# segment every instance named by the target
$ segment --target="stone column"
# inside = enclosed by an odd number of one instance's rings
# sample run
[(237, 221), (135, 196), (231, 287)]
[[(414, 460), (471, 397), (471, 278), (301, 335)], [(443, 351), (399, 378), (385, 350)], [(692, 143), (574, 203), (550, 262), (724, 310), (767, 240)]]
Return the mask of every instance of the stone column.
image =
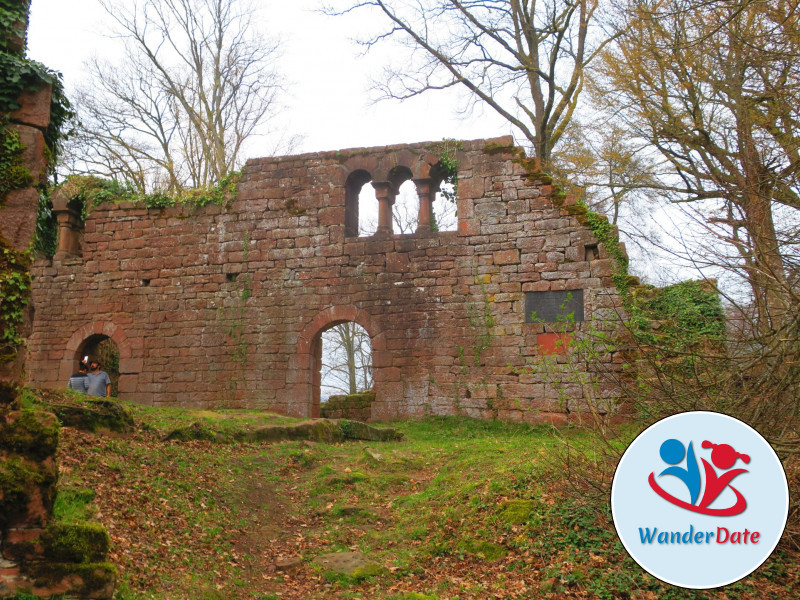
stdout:
[(416, 231), (418, 233), (431, 232), (432, 219), (433, 211), (432, 206), (438, 186), (434, 186), (432, 179), (415, 179), (414, 181), (419, 199), (418, 225)]
[(81, 252), (81, 242), (84, 228), (84, 224), (80, 214), (76, 207), (69, 205), (68, 200), (59, 188), (52, 196), (53, 210), (58, 222), (58, 247), (54, 259), (61, 260), (67, 257), (79, 256)]
[(389, 182), (371, 182), (375, 190), (379, 205), (378, 226), (375, 236), (385, 236), (392, 235), (393, 231), (392, 218), (392, 209), (397, 193), (397, 192)]

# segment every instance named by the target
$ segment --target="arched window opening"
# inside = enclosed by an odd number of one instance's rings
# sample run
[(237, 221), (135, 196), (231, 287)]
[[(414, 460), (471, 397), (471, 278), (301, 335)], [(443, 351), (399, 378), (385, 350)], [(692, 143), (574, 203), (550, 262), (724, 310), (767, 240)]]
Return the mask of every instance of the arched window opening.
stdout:
[(440, 186), (439, 190), (436, 194), (432, 209), (433, 207), (432, 225), (436, 231), (456, 231), (458, 226), (457, 209), (457, 205), (455, 191), (455, 187), (452, 182), (443, 181)]
[(410, 179), (401, 185), (392, 210), (393, 228), (395, 234), (410, 234), (415, 232), (417, 228), (419, 220), (419, 198), (416, 186)]
[(111, 393), (113, 397), (117, 397), (119, 392), (120, 364), (120, 352), (118, 347), (114, 340), (105, 335), (99, 334), (95, 334), (86, 339), (79, 349), (76, 355), (76, 369), (81, 360), (88, 358), (89, 361), (96, 360), (100, 362), (102, 370), (108, 374), (111, 381), (112, 389)]
[(321, 333), (322, 350), (321, 363), (321, 379), (320, 402), (326, 402), (332, 395), (349, 395), (373, 389), (372, 368), (372, 346), (369, 334), (364, 328), (352, 321), (344, 321), (333, 325)]
[(376, 233), (378, 226), (378, 220), (379, 206), (375, 190), (371, 183), (368, 183), (362, 187), (358, 196), (359, 214), (357, 235), (360, 237), (367, 237), (372, 236)]
[[(369, 211), (373, 204), (376, 215), (377, 213), (377, 200), (374, 199), (374, 191), (371, 186), (365, 186), (372, 178), (371, 174), (363, 169), (359, 169), (349, 174), (345, 184), (345, 235), (349, 237), (355, 237), (361, 235), (361, 230), (362, 222), (365, 218), (365, 212)], [(372, 194), (373, 199), (370, 203), (369, 197), (361, 198), (362, 193), (366, 189), (366, 194)], [(377, 218), (375, 220), (377, 224)]]

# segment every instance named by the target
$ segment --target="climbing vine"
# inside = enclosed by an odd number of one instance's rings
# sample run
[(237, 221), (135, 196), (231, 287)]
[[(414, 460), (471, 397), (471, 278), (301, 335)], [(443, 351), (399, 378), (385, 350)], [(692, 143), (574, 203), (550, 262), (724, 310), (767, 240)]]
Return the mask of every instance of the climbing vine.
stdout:
[(621, 248), (617, 230), (606, 217), (588, 209), (585, 205), (579, 205), (586, 209), (585, 215), (586, 221), (596, 239), (603, 245), (606, 251), (614, 261), (614, 267), (611, 279), (621, 296), (626, 308), (631, 309), (631, 293), (630, 276), (628, 272), (629, 261)]
[(26, 308), (29, 302), (29, 296), (31, 280), (28, 270), (29, 262), (25, 254), (3, 246), (0, 250), (0, 361), (6, 361), (13, 360), (16, 356), (16, 349), (23, 342), (20, 328), (24, 321)]
[(452, 186), (452, 190), (445, 188), (441, 190), (442, 196), (451, 202), (455, 202), (457, 198), (458, 186), (458, 164), (457, 155), (458, 151), (463, 150), (463, 144), (453, 139), (444, 138), (441, 142), (436, 144), (432, 149), (436, 154), (438, 158), (438, 165), (443, 176), (442, 183), (448, 184)]
[(30, 172), (24, 164), (23, 159), (24, 148), (20, 140), (19, 133), (9, 128), (7, 120), (0, 122), (0, 207), (4, 204), (8, 193), (14, 190), (26, 188), (32, 184), (33, 180)]

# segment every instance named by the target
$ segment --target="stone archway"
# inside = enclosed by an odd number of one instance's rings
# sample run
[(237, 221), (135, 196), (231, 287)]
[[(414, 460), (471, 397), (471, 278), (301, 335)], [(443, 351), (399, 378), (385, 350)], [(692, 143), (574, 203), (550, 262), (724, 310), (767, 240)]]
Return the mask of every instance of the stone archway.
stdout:
[(372, 346), (373, 366), (373, 379), (375, 383), (376, 401), (380, 396), (380, 369), (386, 366), (386, 350), (385, 337), (382, 331), (367, 312), (352, 305), (330, 307), (320, 312), (305, 326), (298, 339), (297, 352), (294, 358), (294, 368), (290, 370), (290, 388), (294, 391), (290, 405), (290, 412), (299, 416), (318, 417), (320, 412), (322, 343), (322, 332), (337, 324), (344, 322), (353, 322), (364, 328), (369, 335)]
[(66, 345), (59, 367), (59, 378), (65, 385), (71, 374), (77, 370), (78, 365), (87, 347), (104, 339), (111, 339), (116, 345), (119, 355), (119, 391), (121, 395), (135, 388), (135, 381), (142, 367), (142, 359), (134, 357), (134, 345), (122, 328), (110, 321), (97, 321), (85, 325), (76, 331), (70, 338)]

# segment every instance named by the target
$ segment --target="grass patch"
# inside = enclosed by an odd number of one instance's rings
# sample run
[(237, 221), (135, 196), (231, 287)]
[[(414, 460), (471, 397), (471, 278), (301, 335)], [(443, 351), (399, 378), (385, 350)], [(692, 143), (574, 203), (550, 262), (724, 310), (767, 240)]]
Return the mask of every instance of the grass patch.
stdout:
[[(134, 433), (111, 438), (63, 428), (59, 457), (65, 484), (56, 506), (62, 520), (82, 520), (94, 511), (111, 536), (110, 560), (120, 569), (118, 600), (221, 597), (236, 600), (269, 598), (411, 600), (483, 600), (494, 597), (543, 598), (782, 598), (797, 597), (800, 584), (796, 554), (775, 553), (757, 573), (724, 590), (696, 591), (675, 589), (648, 576), (629, 558), (618, 541), (603, 503), (575, 492), (567, 483), (561, 458), (565, 441), (590, 462), (598, 444), (583, 431), (459, 418), (432, 418), (391, 423), (405, 435), (406, 441), (331, 444), (297, 441), (227, 444), (206, 441), (166, 442), (161, 432), (204, 420), (215, 428), (292, 420), (282, 417), (235, 411), (193, 411), (130, 406), (140, 426)], [(381, 567), (378, 572), (357, 578), (332, 577), (309, 565), (317, 555), (357, 550)], [(278, 570), (275, 564), (286, 558), (300, 558), (297, 568)], [(367, 446), (381, 455), (379, 461), (364, 451)]]

